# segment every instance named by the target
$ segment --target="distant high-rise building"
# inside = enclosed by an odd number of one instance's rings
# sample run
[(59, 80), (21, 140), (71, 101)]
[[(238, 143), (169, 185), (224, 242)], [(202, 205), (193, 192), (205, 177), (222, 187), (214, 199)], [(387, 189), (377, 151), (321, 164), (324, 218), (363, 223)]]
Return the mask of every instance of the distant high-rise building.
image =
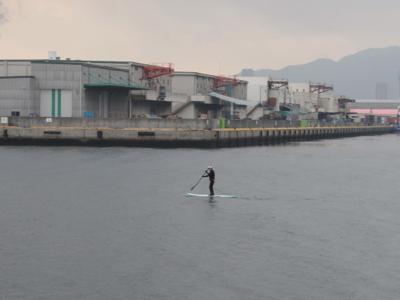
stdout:
[(398, 79), (398, 85), (399, 91), (398, 98), (400, 98), (400, 70), (399, 68)]
[(388, 98), (388, 84), (385, 82), (377, 82), (376, 85), (375, 94), (375, 98), (381, 100), (383, 100)]

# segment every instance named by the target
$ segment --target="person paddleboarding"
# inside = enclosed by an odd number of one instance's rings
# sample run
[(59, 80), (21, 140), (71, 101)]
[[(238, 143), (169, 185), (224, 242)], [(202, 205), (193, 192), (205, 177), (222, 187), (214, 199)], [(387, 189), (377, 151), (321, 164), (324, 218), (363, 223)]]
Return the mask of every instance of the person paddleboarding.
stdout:
[(238, 196), (225, 194), (219, 194), (215, 195), (214, 193), (215, 173), (214, 169), (212, 166), (208, 166), (208, 167), (204, 172), (203, 174), (198, 180), (190, 189), (190, 191), (193, 191), (199, 184), (203, 178), (208, 177), (209, 179), (209, 195), (205, 194), (187, 193), (184, 195), (187, 197), (209, 197), (210, 199), (214, 199), (214, 197), (225, 198), (238, 198)]
[(215, 172), (212, 166), (208, 166), (207, 170), (206, 170), (204, 175), (201, 177), (208, 177), (209, 179), (209, 188), (210, 196), (214, 196), (214, 190), (215, 176)]

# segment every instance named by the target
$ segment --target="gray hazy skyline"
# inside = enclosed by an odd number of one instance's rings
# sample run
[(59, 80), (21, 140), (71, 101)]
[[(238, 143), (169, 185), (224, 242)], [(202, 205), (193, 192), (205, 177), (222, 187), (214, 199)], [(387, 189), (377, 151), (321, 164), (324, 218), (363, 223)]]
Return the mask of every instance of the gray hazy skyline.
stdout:
[(80, 59), (130, 60), (146, 63), (163, 63), (172, 62), (177, 70), (197, 71), (218, 74), (236, 74), (243, 68), (279, 68), (289, 65), (306, 63), (319, 58), (339, 59), (344, 56), (364, 49), (400, 45), (400, 37), (397, 31), (400, 24), (400, 2), (395, 0), (338, 0), (334, 1), (308, 0), (299, 1), (291, 0), (272, 1), (266, 0), (231, 1), (227, 0), (212, 1), (150, 0), (145, 1), (127, 0), (0, 0), (0, 58), (45, 58), (49, 50), (56, 50), (61, 57)]

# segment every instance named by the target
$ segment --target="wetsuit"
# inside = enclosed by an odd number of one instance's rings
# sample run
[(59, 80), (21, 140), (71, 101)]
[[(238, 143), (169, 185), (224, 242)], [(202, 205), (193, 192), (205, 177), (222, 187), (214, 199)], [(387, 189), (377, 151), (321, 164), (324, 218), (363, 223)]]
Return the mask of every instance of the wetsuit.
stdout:
[(213, 169), (211, 169), (206, 171), (204, 176), (202, 177), (209, 177), (209, 189), (211, 197), (213, 194), (214, 196), (214, 188), (213, 188), (215, 180), (215, 173)]

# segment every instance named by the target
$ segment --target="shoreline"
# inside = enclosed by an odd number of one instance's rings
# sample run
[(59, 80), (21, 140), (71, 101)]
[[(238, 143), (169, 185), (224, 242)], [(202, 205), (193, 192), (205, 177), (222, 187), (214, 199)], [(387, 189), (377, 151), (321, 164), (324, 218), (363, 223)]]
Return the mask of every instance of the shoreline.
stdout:
[(377, 125), (375, 126), (346, 126), (324, 127), (301, 127), (279, 128), (239, 128), (217, 129), (188, 129), (166, 128), (125, 128), (121, 129), (111, 128), (52, 127), (28, 127), (4, 126), (0, 127), (0, 145), (7, 145), (26, 146), (30, 145), (45, 146), (75, 146), (116, 147), (120, 146), (127, 147), (179, 148), (221, 148), (230, 147), (263, 146), (293, 142), (361, 136), (366, 135), (379, 135), (393, 132), (393, 126)]

